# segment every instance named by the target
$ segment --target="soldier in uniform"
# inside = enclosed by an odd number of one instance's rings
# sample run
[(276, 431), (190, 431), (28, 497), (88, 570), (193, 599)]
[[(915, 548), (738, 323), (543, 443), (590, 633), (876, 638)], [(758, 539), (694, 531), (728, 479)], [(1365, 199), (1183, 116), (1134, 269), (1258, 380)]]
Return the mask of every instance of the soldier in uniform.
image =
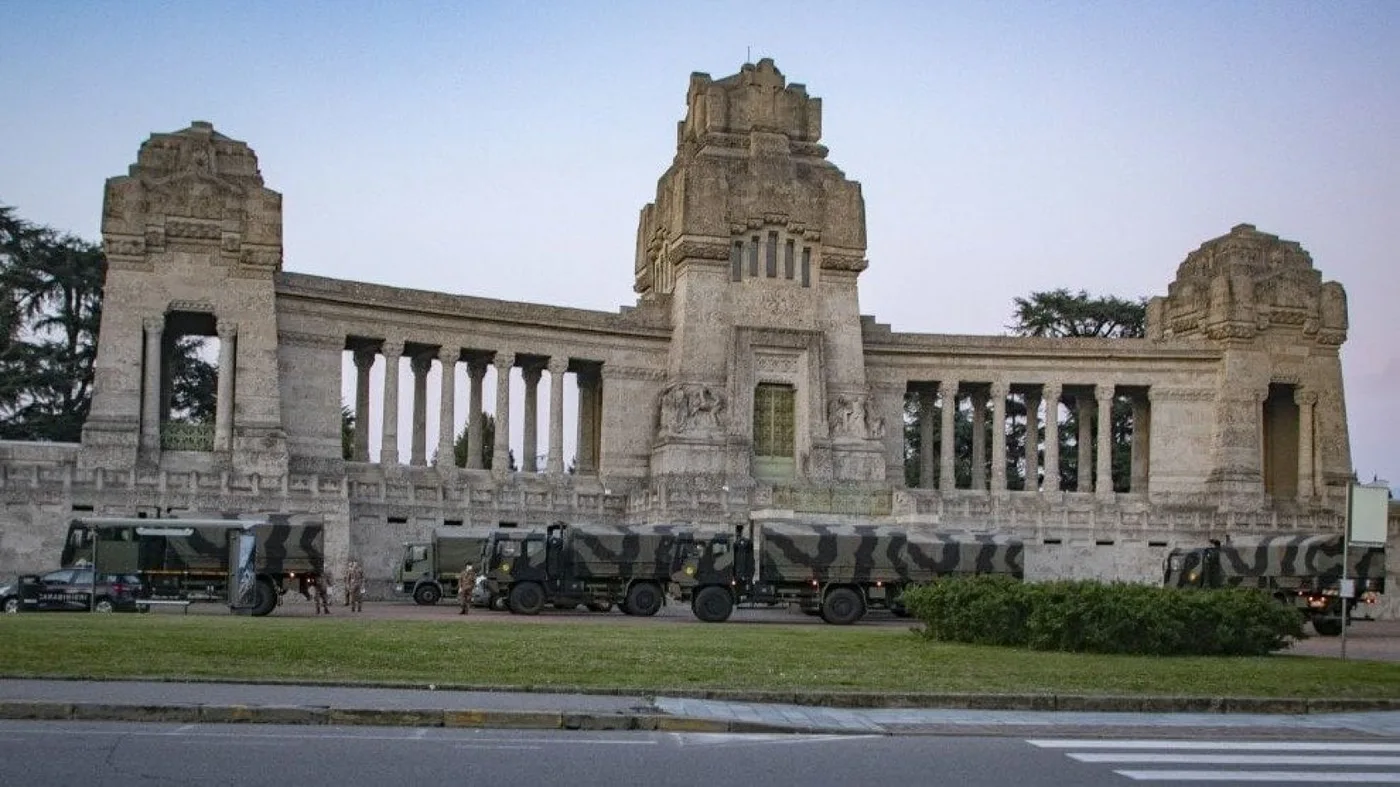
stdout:
[(363, 599), (365, 592), (365, 579), (363, 569), (359, 562), (355, 560), (351, 560), (348, 565), (346, 573), (345, 588), (346, 599), (351, 612), (363, 612)]
[(460, 609), (458, 614), (465, 615), (469, 614), (471, 596), (477, 577), (477, 573), (472, 563), (467, 563), (459, 574), (458, 581), (458, 598)]
[(331, 577), (327, 571), (320, 575), (312, 577), (311, 584), (312, 599), (316, 609), (316, 614), (330, 614), (329, 598)]

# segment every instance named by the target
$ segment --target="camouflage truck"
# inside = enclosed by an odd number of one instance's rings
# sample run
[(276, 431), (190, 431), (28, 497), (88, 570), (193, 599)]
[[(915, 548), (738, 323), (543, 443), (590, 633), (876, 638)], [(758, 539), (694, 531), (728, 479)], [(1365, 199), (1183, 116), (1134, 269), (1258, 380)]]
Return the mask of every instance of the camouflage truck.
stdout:
[(486, 546), (486, 586), (492, 597), (505, 597), (508, 610), (516, 614), (535, 615), (548, 604), (560, 609), (573, 609), (582, 604), (594, 612), (608, 612), (615, 604), (628, 615), (648, 616), (656, 614), (665, 602), (665, 587), (674, 571), (678, 542), (690, 539), (690, 529), (683, 526), (657, 525), (621, 526), (586, 524), (556, 524), (543, 531), (496, 531)]
[(486, 529), (467, 529), (455, 527), (435, 531), (430, 541), (405, 543), (401, 562), (396, 568), (395, 586), (397, 591), (410, 595), (418, 605), (434, 605), (444, 596), (455, 597), (457, 593), (458, 575), (466, 562), (481, 565), (483, 547), (493, 531)]
[(905, 615), (900, 598), (905, 588), (946, 575), (999, 573), (1023, 578), (1023, 548), (1020, 540), (1004, 536), (930, 532), (875, 525), (812, 525), (788, 523), (759, 523), (732, 533), (714, 534), (687, 544), (670, 587), (671, 596), (690, 603), (695, 616), (706, 623), (727, 621), (736, 605), (795, 605), (806, 614), (819, 615), (829, 624), (851, 624), (861, 619), (868, 609), (886, 609)]
[(1343, 539), (1341, 534), (1236, 536), (1222, 542), (1213, 539), (1207, 547), (1172, 549), (1164, 563), (1164, 586), (1173, 587), (1217, 588), (1226, 587), (1254, 587), (1270, 593), (1278, 600), (1300, 610), (1321, 636), (1339, 636), (1344, 612), (1350, 620), (1369, 620), (1370, 614), (1358, 614), (1377, 602), (1385, 582), (1385, 549), (1378, 547), (1350, 547), (1346, 574), (1352, 585), (1351, 593), (1343, 598), (1341, 590)]
[(206, 519), (192, 514), (167, 519), (81, 517), (70, 522), (61, 557), (63, 565), (92, 564), (96, 574), (135, 574), (141, 579), (136, 605), (148, 607), (151, 603), (225, 602), (234, 610), (261, 617), (272, 612), (290, 582), (320, 578), (324, 571), (324, 527), (319, 517), (299, 514), (275, 513), (226, 515)]

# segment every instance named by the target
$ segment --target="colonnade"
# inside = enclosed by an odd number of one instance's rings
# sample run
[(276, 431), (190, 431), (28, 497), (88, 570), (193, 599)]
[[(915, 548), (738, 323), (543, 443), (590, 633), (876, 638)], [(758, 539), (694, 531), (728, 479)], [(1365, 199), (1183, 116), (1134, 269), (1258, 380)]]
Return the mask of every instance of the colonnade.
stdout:
[[(557, 356), (526, 356), (507, 351), (463, 353), (460, 348), (443, 346), (434, 351), (419, 349), (408, 355), (413, 387), (409, 465), (428, 465), (427, 402), (428, 376), (435, 360), (441, 369), (436, 460), (437, 467), (454, 466), (457, 365), (465, 361), (468, 385), (467, 439), (469, 447), (465, 467), (469, 470), (485, 469), (481, 448), (484, 434), (483, 384), (490, 369), (495, 368), (495, 428), (490, 467), (501, 473), (510, 466), (511, 372), (519, 365), (524, 383), (523, 442), (520, 470), (527, 473), (564, 474), (564, 377), (571, 369), (570, 358)], [(405, 352), (404, 342), (385, 340), (376, 346), (360, 346), (351, 352), (356, 373), (355, 420), (351, 461), (369, 461), (371, 371), (378, 355), (384, 357), (381, 439), (378, 461), (384, 465), (403, 464), (399, 451), (399, 383)], [(584, 363), (576, 370), (579, 398), (576, 473), (596, 474), (601, 393), (601, 376), (596, 367)], [(539, 387), (544, 372), (549, 371), (548, 442), (544, 468), (539, 468), (538, 421)]]

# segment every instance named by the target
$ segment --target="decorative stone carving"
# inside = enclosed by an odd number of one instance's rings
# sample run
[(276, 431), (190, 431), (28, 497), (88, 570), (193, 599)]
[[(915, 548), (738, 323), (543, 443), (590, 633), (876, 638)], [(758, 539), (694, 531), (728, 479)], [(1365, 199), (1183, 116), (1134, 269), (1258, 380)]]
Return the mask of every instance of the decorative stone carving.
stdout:
[(833, 438), (879, 439), (885, 435), (885, 422), (868, 396), (854, 394), (835, 394), (828, 403), (828, 422)]
[(168, 306), (167, 312), (188, 312), (213, 314), (216, 310), (213, 304), (207, 301), (181, 300), (171, 300)]
[(662, 433), (672, 435), (711, 434), (719, 432), (724, 428), (726, 421), (727, 402), (725, 393), (705, 384), (691, 383), (677, 383), (665, 387), (659, 397), (659, 425)]

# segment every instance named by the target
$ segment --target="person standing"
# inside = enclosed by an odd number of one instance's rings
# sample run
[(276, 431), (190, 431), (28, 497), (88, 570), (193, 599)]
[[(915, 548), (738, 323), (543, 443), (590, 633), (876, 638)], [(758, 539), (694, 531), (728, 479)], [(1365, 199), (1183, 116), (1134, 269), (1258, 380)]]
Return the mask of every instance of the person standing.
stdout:
[(325, 572), (313, 578), (311, 589), (314, 603), (316, 608), (316, 614), (330, 614), (330, 577), (329, 572)]
[(365, 580), (363, 568), (357, 560), (351, 560), (348, 565), (345, 579), (347, 603), (352, 613), (363, 611), (363, 600), (365, 592)]
[(477, 578), (477, 573), (472, 563), (467, 563), (459, 574), (458, 579), (458, 599), (460, 607), (459, 614), (464, 615), (469, 614), (470, 608), (471, 594)]

